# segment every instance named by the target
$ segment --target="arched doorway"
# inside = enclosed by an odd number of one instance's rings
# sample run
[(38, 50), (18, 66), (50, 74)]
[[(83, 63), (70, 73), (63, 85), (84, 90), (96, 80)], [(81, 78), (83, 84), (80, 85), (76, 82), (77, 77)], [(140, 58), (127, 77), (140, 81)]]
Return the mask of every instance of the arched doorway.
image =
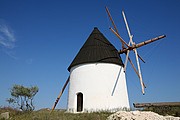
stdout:
[(79, 112), (83, 111), (83, 95), (80, 91), (80, 93), (77, 93), (77, 112)]

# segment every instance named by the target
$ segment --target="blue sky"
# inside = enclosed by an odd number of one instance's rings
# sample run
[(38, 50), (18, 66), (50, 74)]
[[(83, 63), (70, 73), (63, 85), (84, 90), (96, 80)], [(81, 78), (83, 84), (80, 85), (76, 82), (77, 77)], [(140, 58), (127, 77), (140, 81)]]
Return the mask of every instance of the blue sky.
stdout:
[[(160, 1), (153, 0), (149, 1), (141, 0), (137, 1), (119, 0), (92, 0), (86, 1), (82, 0), (78, 1), (70, 0), (56, 0), (52, 1), (48, 0), (39, 0), (35, 1), (25, 0), (18, 0), (14, 1), (8, 0), (0, 0), (0, 106), (7, 106), (8, 104), (5, 100), (10, 97), (10, 89), (14, 84), (18, 84), (26, 86), (32, 86), (37, 85), (40, 89), (35, 98), (34, 104), (35, 102), (36, 109), (45, 108), (51, 108), (55, 101), (63, 85), (69, 74), (67, 69), (70, 64), (81, 47), (92, 31), (94, 27), (98, 27), (99, 29), (117, 49), (121, 49), (121, 44), (111, 31), (108, 29), (111, 24), (105, 11), (105, 6), (108, 6), (111, 13), (122, 37), (127, 43), (129, 39), (121, 13), (122, 9), (125, 11), (131, 32), (134, 36), (133, 40), (137, 43), (164, 34), (168, 35), (165, 39), (138, 49), (138, 53), (145, 59), (146, 63), (141, 63), (144, 82), (145, 82), (147, 87), (145, 95), (142, 95), (139, 80), (128, 62), (127, 75), (127, 83), (131, 107), (133, 102), (161, 102), (180, 101), (180, 80), (179, 76), (180, 58), (179, 54), (180, 50), (180, 38), (179, 34), (180, 28), (180, 0), (158, 0)], [(67, 87), (57, 107), (58, 108), (66, 108), (67, 104), (67, 96), (68, 90)], [(134, 60), (134, 53), (130, 53), (130, 57)], [(123, 62), (126, 56), (122, 55)]]

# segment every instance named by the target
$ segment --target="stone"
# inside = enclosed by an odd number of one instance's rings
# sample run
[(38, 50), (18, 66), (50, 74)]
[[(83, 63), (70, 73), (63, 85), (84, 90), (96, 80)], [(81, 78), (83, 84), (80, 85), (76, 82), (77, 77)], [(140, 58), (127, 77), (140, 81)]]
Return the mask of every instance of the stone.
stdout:
[(9, 112), (5, 112), (0, 114), (0, 119), (4, 119), (2, 118), (6, 119), (9, 119)]
[(118, 111), (118, 112), (113, 114), (106, 119), (109, 120), (180, 120), (180, 117), (167, 116), (163, 116), (153, 112), (147, 111), (128, 111), (130, 112), (126, 111), (128, 112), (124, 111)]

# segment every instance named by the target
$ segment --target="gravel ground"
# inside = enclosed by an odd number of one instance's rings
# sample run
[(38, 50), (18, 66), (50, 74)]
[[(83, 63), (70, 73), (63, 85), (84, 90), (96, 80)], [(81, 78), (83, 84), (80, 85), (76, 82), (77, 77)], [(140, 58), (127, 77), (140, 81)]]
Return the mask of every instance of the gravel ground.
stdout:
[(109, 120), (180, 120), (180, 117), (167, 116), (163, 116), (153, 112), (147, 111), (130, 111), (128, 112), (124, 111), (121, 111), (117, 112), (111, 115), (106, 119)]

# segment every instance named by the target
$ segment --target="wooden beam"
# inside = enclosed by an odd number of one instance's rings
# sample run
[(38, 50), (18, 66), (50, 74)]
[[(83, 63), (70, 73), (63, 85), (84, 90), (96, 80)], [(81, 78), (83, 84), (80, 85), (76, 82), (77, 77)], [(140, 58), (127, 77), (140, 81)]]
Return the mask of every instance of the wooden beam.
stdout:
[(139, 78), (141, 86), (143, 95), (145, 94), (144, 87), (145, 89), (142, 77), (140, 65), (137, 52), (137, 51), (136, 47), (134, 50), (136, 58), (137, 65), (138, 69), (138, 72), (140, 79)]
[[(118, 33), (111, 28), (109, 28), (120, 40), (121, 43), (126, 45), (128, 48), (132, 46), (130, 46), (122, 39), (122, 38)], [(123, 49), (124, 49), (124, 48), (123, 47)], [(125, 47), (125, 49), (126, 49), (126, 48)]]
[[(117, 34), (120, 36), (120, 35), (114, 21), (112, 17), (108, 8), (109, 7), (105, 7), (106, 11), (111, 22)], [(125, 48), (123, 41), (122, 43), (122, 48)]]
[(107, 5), (105, 8), (109, 18), (117, 34), (119, 34), (119, 33), (113, 19), (111, 15), (109, 10), (108, 9)]
[(54, 110), (57, 104), (60, 99), (60, 98), (62, 95), (66, 87), (69, 82), (70, 78), (70, 76), (69, 76), (63, 87), (58, 96), (52, 108), (52, 111), (51, 112)]
[(117, 52), (120, 54), (126, 53), (128, 49), (129, 50), (133, 50), (134, 48), (138, 48), (148, 44), (156, 41), (166, 37), (166, 35), (161, 35), (161, 36), (148, 40), (145, 41), (138, 44), (136, 44), (130, 47), (128, 47)]

